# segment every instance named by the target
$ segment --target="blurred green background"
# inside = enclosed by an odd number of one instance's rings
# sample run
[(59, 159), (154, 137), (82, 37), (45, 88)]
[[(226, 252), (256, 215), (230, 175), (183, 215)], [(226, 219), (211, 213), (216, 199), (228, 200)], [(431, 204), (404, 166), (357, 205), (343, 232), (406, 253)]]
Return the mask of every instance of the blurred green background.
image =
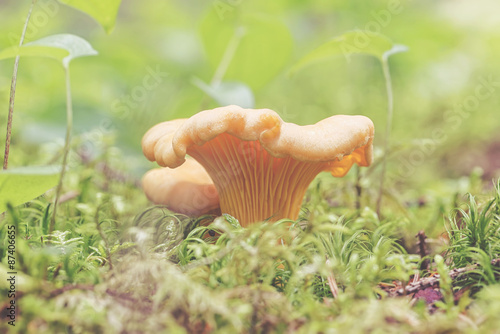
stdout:
[[(478, 165), (485, 181), (500, 176), (500, 122), (498, 108), (500, 100), (500, 2), (493, 0), (467, 1), (463, 0), (403, 1), (322, 0), (306, 1), (292, 0), (140, 1), (122, 1), (115, 29), (109, 35), (89, 16), (51, 0), (38, 0), (26, 37), (27, 42), (52, 34), (71, 33), (87, 39), (100, 55), (75, 60), (70, 67), (76, 128), (74, 149), (83, 149), (88, 156), (99, 156), (104, 147), (119, 147), (122, 153), (124, 168), (139, 176), (151, 166), (141, 154), (140, 140), (145, 131), (158, 122), (191, 115), (220, 105), (193, 83), (198, 78), (207, 83), (213, 80), (231, 39), (240, 28), (244, 33), (222, 78), (226, 81), (236, 81), (251, 87), (257, 108), (269, 108), (278, 112), (285, 121), (303, 124), (313, 123), (334, 114), (363, 114), (374, 120), (376, 131), (376, 157), (380, 159), (386, 120), (387, 101), (384, 80), (379, 60), (368, 56), (337, 57), (309, 66), (291, 78), (286, 72), (305, 54), (334, 37), (353, 29), (377, 30), (397, 43), (407, 45), (410, 51), (390, 57), (395, 103), (388, 176), (391, 183), (401, 196), (414, 198), (433, 190), (437, 195), (442, 187), (460, 188), (460, 182), (447, 183), (447, 179), (468, 176)], [(64, 71), (56, 61), (44, 58), (21, 58), (19, 71), (10, 166), (52, 163), (62, 146), (65, 126)], [(0, 50), (17, 43), (31, 1), (0, 0)], [(13, 61), (0, 61), (1, 144), (3, 148)], [(380, 167), (374, 167), (372, 174), (377, 175)]]

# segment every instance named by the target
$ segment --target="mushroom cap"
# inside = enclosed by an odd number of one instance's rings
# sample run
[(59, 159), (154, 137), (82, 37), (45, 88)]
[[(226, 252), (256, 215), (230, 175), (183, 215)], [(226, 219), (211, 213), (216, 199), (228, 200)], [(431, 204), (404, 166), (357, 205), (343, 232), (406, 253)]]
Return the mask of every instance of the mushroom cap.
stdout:
[(202, 111), (187, 119), (180, 119), (164, 122), (156, 125), (145, 134), (142, 141), (143, 152), (148, 159), (152, 161), (156, 160), (159, 165), (175, 168), (185, 163), (187, 150), (194, 145), (200, 146), (221, 134), (226, 133), (245, 141), (259, 141), (262, 147), (276, 158), (283, 158), (290, 157), (296, 160), (306, 162), (327, 162), (325, 171), (331, 172), (333, 176), (339, 177), (344, 176), (355, 162), (361, 166), (368, 166), (372, 163), (374, 127), (372, 121), (364, 116), (337, 115), (326, 118), (313, 125), (300, 126), (292, 123), (284, 122), (277, 113), (269, 109), (246, 109), (232, 105), (215, 109)]
[(194, 159), (188, 158), (183, 165), (176, 169), (166, 168), (159, 168), (148, 171), (142, 178), (142, 187), (148, 199), (155, 203), (164, 205), (171, 210), (191, 216), (195, 216), (219, 210), (219, 196), (212, 180), (204, 168)]

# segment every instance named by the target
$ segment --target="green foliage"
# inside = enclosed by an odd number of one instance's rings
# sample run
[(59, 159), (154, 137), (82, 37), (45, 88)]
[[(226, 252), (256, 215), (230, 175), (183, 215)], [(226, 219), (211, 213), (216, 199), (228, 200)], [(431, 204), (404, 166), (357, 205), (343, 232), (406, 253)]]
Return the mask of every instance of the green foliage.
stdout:
[[(59, 34), (45, 37), (36, 41), (31, 42), (24, 45), (23, 47), (37, 46), (44, 47), (49, 47), (63, 49), (67, 51), (68, 55), (61, 59), (62, 64), (66, 69), (72, 60), (79, 57), (97, 55), (97, 53), (88, 42), (80, 37), (74, 35), (68, 34)], [(56, 54), (51, 54), (51, 56), (56, 58)]]
[(486, 203), (480, 208), (474, 197), (469, 194), (469, 203), (466, 209), (457, 209), (452, 216), (449, 216), (450, 226), (448, 233), (450, 240), (449, 256), (455, 265), (459, 267), (471, 262), (472, 259), (478, 251), (486, 255), (492, 260), (500, 255), (500, 234), (499, 236), (500, 222), (498, 212), (500, 205), (498, 194), (500, 190), (500, 183), (496, 188), (497, 196)]
[(97, 53), (87, 41), (75, 35), (67, 34), (59, 34), (50, 36), (25, 44), (20, 47), (11, 47), (1, 51), (0, 54), (0, 59), (14, 58), (18, 55), (23, 56), (35, 56), (53, 58), (60, 61), (65, 68), (68, 68), (70, 61), (76, 58), (86, 56), (97, 55)]
[(59, 170), (60, 168), (52, 166), (45, 167), (22, 167), (1, 171), (0, 172), (0, 212), (3, 212), (7, 210), (7, 203), (9, 203), (13, 206), (17, 206), (38, 197), (57, 184)]
[[(27, 15), (24, 1), (8, 1), (0, 16), (0, 60), (21, 56), (11, 158), (13, 165), (48, 165), (61, 159), (60, 129), (65, 97), (71, 111), (68, 64), (72, 58), (99, 53), (99, 57), (71, 65), (75, 113), (75, 137), (66, 146), (68, 170), (58, 196), (51, 192), (23, 205), (11, 206), (0, 219), (0, 295), (8, 294), (8, 225), (17, 227), (16, 256), (18, 321), (15, 328), (0, 322), (0, 332), (53, 333), (115, 333), (119, 332), (220, 333), (275, 332), (279, 333), (358, 332), (402, 333), (493, 332), (499, 328), (500, 292), (499, 247), (500, 185), (489, 195), (485, 180), (498, 178), (496, 120), (498, 56), (498, 29), (487, 20), (488, 10), (477, 16), (482, 5), (404, 2), (370, 1), (213, 1), (191, 6), (189, 1), (130, 3), (120, 9), (120, 23), (109, 37), (75, 11), (43, 1), (36, 2), (23, 47), (10, 47), (19, 43), (20, 18)], [(334, 114), (363, 114), (373, 119), (376, 129), (374, 163), (370, 169), (354, 170), (342, 180), (323, 174), (308, 190), (299, 221), (260, 222), (244, 229), (232, 216), (189, 218), (149, 204), (140, 188), (140, 177), (150, 166), (140, 153), (140, 138), (149, 127), (158, 122), (191, 115), (200, 110), (232, 103), (276, 110), (287, 121), (307, 125)], [(393, 138), (383, 150), (380, 133), (391, 128), (392, 119), (386, 115), (379, 60), (391, 93), (387, 57), (404, 49), (390, 40), (407, 44), (411, 52), (391, 60), (395, 102), (400, 111), (394, 116)], [(73, 1), (60, 1), (88, 13), (109, 32), (114, 28), (120, 1)], [(1, 192), (14, 205), (13, 196), (30, 193), (23, 202), (44, 193), (53, 177), (33, 177), (36, 187), (15, 175), (16, 186)], [(444, 297), (429, 304), (399, 293), (420, 279), (436, 280), (431, 291)], [(12, 66), (5, 60), (0, 68), (0, 104), (8, 105)], [(383, 177), (380, 166), (388, 160), (382, 211), (376, 210), (377, 187)], [(67, 77), (66, 97), (56, 63), (24, 56), (53, 57), (65, 65)], [(12, 181), (9, 174), (1, 173), (0, 178)], [(423, 230), (423, 242), (414, 236)], [(345, 30), (339, 38), (322, 43)], [(60, 32), (75, 32), (86, 39)], [(373, 57), (350, 57), (356, 54), (367, 54)], [(471, 194), (464, 204), (462, 194)]]
[[(46, 37), (36, 41), (17, 47), (12, 47), (2, 51), (0, 54), (0, 60), (11, 57), (24, 56), (41, 56), (53, 58), (60, 60), (66, 72), (67, 102), (67, 115), (66, 142), (63, 157), (63, 162), (61, 168), (55, 203), (55, 208), (57, 208), (62, 181), (67, 164), (67, 156), (69, 152), (73, 116), (72, 112), (69, 76), (69, 65), (70, 61), (78, 57), (94, 55), (97, 53), (88, 42), (77, 36), (69, 34), (60, 34)], [(39, 173), (33, 178), (24, 176), (16, 186), (28, 186), (19, 192), (14, 191), (14, 195), (8, 195), (10, 201), (17, 205), (33, 199), (33, 194), (38, 195), (55, 185), (51, 184), (55, 179), (46, 176), (47, 173)], [(12, 188), (12, 183), (17, 181), (11, 178), (4, 181), (0, 190), (4, 195), (6, 191), (10, 191), (9, 186)], [(15, 93), (15, 85), (10, 94), (13, 100)], [(53, 223), (50, 223), (49, 231), (53, 231)], [(14, 72), (14, 82), (18, 73)], [(8, 152), (8, 147), (11, 143), (7, 143), (6, 152)], [(62, 54), (61, 49), (68, 52)], [(4, 211), (2, 206), (0, 206), (0, 211)], [(5, 203), (5, 198), (0, 202)]]
[(497, 283), (500, 276), (500, 267), (492, 263), (500, 257), (500, 217), (498, 213), (500, 212), (500, 180), (496, 185), (494, 198), (481, 205), (477, 203), (475, 197), (469, 194), (469, 203), (466, 209), (456, 209), (449, 218), (448, 236), (450, 240), (450, 244), (447, 250), (447, 257), (452, 263), (454, 267), (463, 267), (473, 263), (478, 265), (473, 271), (475, 275), (463, 281), (462, 284), (474, 287), (480, 287), (484, 285), (489, 285)]
[[(445, 293), (445, 302), (437, 305), (448, 312), (430, 315), (425, 307), (411, 306), (406, 300), (389, 298), (378, 286), (382, 281), (389, 285), (396, 280), (406, 281), (416, 270), (419, 258), (407, 253), (397, 242), (397, 234), (401, 226), (387, 222), (380, 222), (370, 210), (355, 218), (342, 217), (333, 221), (287, 221), (255, 224), (244, 230), (232, 216), (218, 217), (212, 224), (205, 226), (208, 216), (195, 220), (171, 213), (160, 207), (150, 208), (135, 218), (134, 223), (120, 227), (110, 223), (109, 210), (101, 206), (108, 200), (102, 198), (96, 203), (90, 203), (69, 215), (73, 229), (62, 232), (65, 225), (59, 222), (58, 230), (40, 242), (41, 225), (27, 225), (18, 245), (23, 265), (23, 290), (28, 294), (19, 300), (25, 319), (44, 319), (52, 331), (69, 327), (82, 332), (91, 331), (113, 332), (107, 325), (109, 317), (116, 319), (121, 331), (151, 331), (156, 328), (171, 331), (199, 332), (204, 329), (225, 332), (241, 332), (251, 328), (261, 331), (321, 332), (327, 329), (365, 331), (375, 327), (386, 332), (433, 332), (470, 330), (478, 326), (486, 330), (495, 324), (495, 316), (484, 318), (485, 313), (499, 305), (486, 294), (478, 294), (467, 319), (459, 315), (471, 301), (464, 296), (462, 304), (455, 306), (451, 279), (443, 280), (441, 288)], [(18, 211), (16, 221), (21, 226), (27, 221), (42, 221), (48, 203), (38, 202), (32, 207)], [(333, 299), (327, 277), (334, 277), (339, 287), (338, 297)], [(438, 255), (436, 262), (438, 272), (445, 278), (448, 270)], [(112, 248), (113, 270), (108, 272), (106, 243)], [(98, 219), (104, 232), (100, 234), (95, 227), (95, 210), (104, 215)], [(48, 295), (38, 284), (44, 276), (50, 286)], [(37, 311), (32, 305), (45, 305), (45, 311)], [(68, 287), (76, 283), (71, 291), (63, 292), (58, 288)], [(66, 205), (67, 214), (74, 210)]]
[(210, 10), (207, 15), (201, 23), (200, 33), (209, 62), (215, 69), (223, 61), (226, 49), (233, 44), (235, 48), (234, 55), (229, 61), (224, 79), (244, 82), (254, 89), (258, 89), (275, 77), (284, 66), (290, 56), (292, 45), (291, 35), (286, 26), (280, 21), (270, 16), (261, 14), (232, 11), (221, 19), (216, 10)]
[(307, 54), (294, 65), (290, 71), (293, 74), (314, 63), (336, 56), (343, 56), (349, 61), (352, 54), (362, 54), (374, 56), (382, 62), (386, 60), (391, 55), (400, 52), (407, 51), (407, 47), (403, 45), (395, 44), (382, 34), (369, 33), (359, 30), (347, 32), (337, 37), (330, 41), (323, 44)]
[(121, 0), (109, 0), (105, 1), (93, 0), (57, 0), (67, 5), (75, 8), (89, 15), (97, 21), (105, 30), (108, 34), (111, 33), (114, 28), (116, 21), (116, 19), (121, 2)]
[(63, 49), (59, 48), (55, 48), (50, 46), (39, 46), (35, 44), (28, 46), (25, 45), (21, 47), (17, 47), (17, 46), (4, 49), (0, 52), (0, 60), (14, 58), (19, 55), (19, 56), (30, 57), (28, 56), (42, 57), (53, 58), (61, 61), (70, 54)]
[[(225, 219), (217, 218), (211, 225), (195, 228), (178, 247), (179, 264), (191, 269), (209, 264), (211, 274), (206, 280), (215, 286), (236, 286), (251, 282), (262, 282), (273, 285), (291, 297), (297, 293), (297, 289), (307, 291), (315, 298), (330, 297), (331, 293), (326, 286), (326, 278), (332, 271), (343, 290), (353, 296), (374, 297), (376, 283), (396, 279), (407, 279), (415, 262), (387, 233), (390, 229), (384, 223), (374, 231), (358, 229), (360, 221), (345, 222), (341, 217), (338, 222), (325, 221), (320, 223), (295, 223), (285, 220), (272, 224), (254, 225), (245, 229), (241, 228), (238, 223), (232, 223), (234, 218), (226, 216)], [(209, 231), (218, 236), (215, 241), (210, 237), (204, 240)]]

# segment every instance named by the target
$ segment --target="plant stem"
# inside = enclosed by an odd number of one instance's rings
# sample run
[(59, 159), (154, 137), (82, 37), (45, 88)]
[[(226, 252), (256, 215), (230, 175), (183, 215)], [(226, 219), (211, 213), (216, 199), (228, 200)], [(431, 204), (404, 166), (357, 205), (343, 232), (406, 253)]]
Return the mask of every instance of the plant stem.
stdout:
[(360, 169), (358, 165), (356, 165), (355, 168), (356, 174), (356, 178), (355, 187), (356, 195), (355, 206), (356, 210), (360, 210), (361, 206), (361, 197), (362, 193), (361, 178), (361, 173)]
[(102, 206), (101, 204), (96, 210), (96, 213), (94, 218), (96, 226), (97, 229), (104, 243), (105, 247), (107, 260), (109, 265), (109, 269), (112, 270), (113, 266), (111, 258), (111, 252), (109, 243), (107, 238), (105, 234), (100, 225), (99, 217), (99, 213)]
[(62, 188), (63, 180), (67, 164), (67, 160), (70, 149), (71, 134), (73, 121), (72, 100), (71, 95), (70, 76), (69, 65), (64, 67), (65, 72), (66, 94), (66, 121), (67, 119), (65, 142), (63, 156), (63, 161), (62, 163), (59, 181), (56, 189), (56, 193), (53, 212), (50, 226), (49, 231), (50, 235), (53, 231), (55, 226), (55, 222), (58, 204)]
[(377, 215), (380, 217), (384, 183), (386, 171), (387, 163), (387, 157), (389, 153), (389, 143), (392, 124), (393, 112), (393, 95), (391, 79), (389, 67), (388, 62), (388, 57), (384, 56), (382, 59), (382, 65), (386, 86), (388, 102), (388, 106), (386, 124), (386, 129), (384, 143), (384, 150), (382, 168), (382, 175), (381, 173), (379, 192), (377, 200), (376, 209)]
[[(213, 88), (218, 87), (227, 71), (227, 70), (233, 59), (242, 38), (245, 34), (245, 29), (241, 26), (236, 29), (227, 46), (225, 50), (221, 60), (217, 67), (213, 76), (209, 84)], [(203, 111), (206, 107), (207, 101), (207, 94), (204, 95), (200, 103), (200, 107)]]
[[(419, 291), (435, 285), (441, 282), (441, 276), (437, 274), (429, 277), (422, 277), (418, 280), (410, 283), (403, 288), (396, 289), (389, 292), (389, 296), (393, 297), (402, 295), (413, 294)], [(466, 266), (467, 267), (456, 268), (448, 271), (447, 275), (452, 281), (467, 274), (473, 272), (481, 266), (477, 263)], [(500, 266), (500, 258), (497, 258), (490, 261), (490, 264), (497, 267)]]
[(217, 87), (222, 80), (230, 64), (234, 57), (236, 51), (242, 38), (245, 34), (245, 29), (242, 27), (237, 27), (231, 39), (228, 44), (221, 60), (218, 66), (210, 83), (211, 87)]
[[(18, 68), (19, 64), (20, 57), (19, 55), (15, 58), (13, 74), (11, 82), (9, 106), (7, 128), (6, 139), (4, 155), (3, 168), (5, 171), (8, 167), (8, 161), (10, 149), (11, 135), (12, 130), (13, 114), (14, 109), (15, 93), (16, 89)], [(31, 15), (34, 6), (37, 0), (33, 0), (27, 15), (20, 40), (19, 47), (23, 45), (27, 28)]]

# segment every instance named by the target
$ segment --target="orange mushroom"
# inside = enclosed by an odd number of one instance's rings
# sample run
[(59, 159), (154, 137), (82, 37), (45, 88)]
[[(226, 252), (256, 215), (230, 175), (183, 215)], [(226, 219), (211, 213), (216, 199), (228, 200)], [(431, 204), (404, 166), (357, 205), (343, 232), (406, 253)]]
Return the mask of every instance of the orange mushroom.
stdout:
[(144, 135), (142, 143), (143, 152), (149, 160), (156, 161), (159, 165), (176, 168), (186, 163), (186, 154), (197, 160), (209, 174), (218, 192), (221, 211), (237, 218), (243, 226), (259, 221), (268, 220), (274, 221), (284, 218), (297, 219), (305, 192), (316, 175), (326, 170), (336, 177), (343, 177), (355, 163), (361, 166), (371, 165), (374, 130), (372, 121), (368, 117), (358, 116), (337, 115), (325, 119), (313, 125), (301, 126), (283, 121), (276, 112), (268, 109), (246, 109), (236, 106), (228, 106), (200, 112), (188, 119), (180, 119), (157, 124)]
[(208, 213), (220, 213), (219, 199), (217, 191), (210, 177), (204, 168), (198, 163), (194, 159), (188, 158), (183, 165), (175, 169), (167, 168), (156, 168), (146, 173), (142, 179), (142, 186), (149, 200), (157, 204), (163, 204), (173, 211), (190, 216), (198, 216)]

